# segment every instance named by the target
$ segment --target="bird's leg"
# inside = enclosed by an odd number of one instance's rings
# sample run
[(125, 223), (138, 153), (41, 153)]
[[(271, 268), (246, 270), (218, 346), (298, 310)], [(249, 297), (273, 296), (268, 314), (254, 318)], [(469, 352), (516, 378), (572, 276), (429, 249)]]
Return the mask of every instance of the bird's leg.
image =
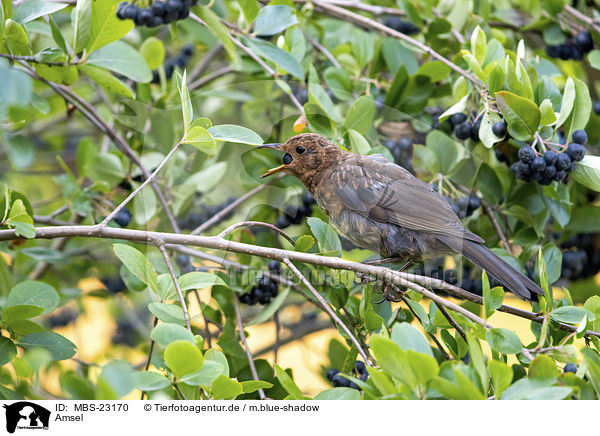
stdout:
[(380, 304), (385, 301), (397, 302), (402, 301), (402, 296), (405, 292), (396, 286), (390, 283), (387, 283), (383, 285), (381, 293), (383, 297), (383, 299), (375, 304)]

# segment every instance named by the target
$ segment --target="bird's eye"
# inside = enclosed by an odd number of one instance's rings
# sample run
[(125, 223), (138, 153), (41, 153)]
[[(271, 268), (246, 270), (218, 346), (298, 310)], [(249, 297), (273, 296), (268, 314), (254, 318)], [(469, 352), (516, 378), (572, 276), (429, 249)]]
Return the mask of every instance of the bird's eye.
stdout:
[(293, 160), (293, 158), (289, 153), (285, 153), (283, 156), (282, 160), (285, 165), (289, 165)]
[(297, 146), (299, 147), (296, 147), (296, 151), (298, 154), (302, 154), (306, 151), (305, 147), (301, 146)]

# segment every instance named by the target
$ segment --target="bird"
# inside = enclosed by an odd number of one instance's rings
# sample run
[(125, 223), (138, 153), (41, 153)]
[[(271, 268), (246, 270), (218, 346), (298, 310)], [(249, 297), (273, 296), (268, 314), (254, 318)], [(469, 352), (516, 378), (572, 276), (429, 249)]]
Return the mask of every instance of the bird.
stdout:
[(536, 283), (513, 267), (485, 246), (482, 238), (466, 229), (447, 201), (427, 183), (414, 176), (404, 168), (389, 161), (382, 155), (361, 155), (344, 150), (324, 136), (314, 133), (303, 133), (289, 138), (285, 143), (264, 144), (256, 148), (277, 150), (283, 153), (281, 165), (266, 172), (262, 178), (281, 172), (292, 175), (302, 182), (315, 199), (319, 208), (324, 211), (335, 230), (357, 246), (378, 253), (384, 258), (396, 258), (398, 262), (410, 264), (430, 257), (458, 253), (484, 270), (514, 294), (524, 300), (535, 301), (545, 293)]

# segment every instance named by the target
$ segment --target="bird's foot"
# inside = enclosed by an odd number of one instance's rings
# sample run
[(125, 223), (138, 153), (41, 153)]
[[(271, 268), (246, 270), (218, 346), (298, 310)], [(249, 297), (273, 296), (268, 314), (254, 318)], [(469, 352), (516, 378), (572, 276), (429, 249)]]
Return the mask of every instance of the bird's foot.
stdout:
[(403, 291), (396, 286), (392, 284), (384, 284), (379, 292), (376, 289), (376, 292), (382, 295), (383, 299), (375, 304), (380, 304), (385, 301), (396, 302), (402, 301), (401, 295), (405, 293), (405, 291)]

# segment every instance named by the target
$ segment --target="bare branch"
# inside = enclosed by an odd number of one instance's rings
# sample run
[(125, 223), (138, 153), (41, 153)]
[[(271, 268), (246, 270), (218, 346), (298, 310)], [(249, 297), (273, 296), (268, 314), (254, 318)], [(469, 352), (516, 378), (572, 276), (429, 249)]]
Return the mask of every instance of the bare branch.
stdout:
[(191, 332), (190, 319), (188, 311), (186, 302), (180, 287), (171, 262), (168, 255), (163, 243), (156, 244), (164, 259), (172, 279), (174, 286), (179, 297), (180, 302), (184, 314), (184, 318), (187, 329)]
[(271, 224), (254, 221), (244, 221), (232, 225), (217, 235), (218, 238), (223, 238), (231, 233), (237, 229), (243, 227), (258, 226), (267, 228), (279, 234), (285, 238), (293, 247), (297, 243), (286, 233), (282, 230), (275, 226)]
[[(239, 305), (239, 300), (237, 294), (232, 290), (233, 303), (236, 315), (240, 339), (244, 347), (248, 360), (250, 369), (254, 380), (259, 381), (258, 373), (255, 366), (253, 357), (245, 337), (244, 328), (243, 324), (240, 310)], [(258, 391), (260, 399), (262, 400), (266, 399), (266, 395), (261, 387)]]

